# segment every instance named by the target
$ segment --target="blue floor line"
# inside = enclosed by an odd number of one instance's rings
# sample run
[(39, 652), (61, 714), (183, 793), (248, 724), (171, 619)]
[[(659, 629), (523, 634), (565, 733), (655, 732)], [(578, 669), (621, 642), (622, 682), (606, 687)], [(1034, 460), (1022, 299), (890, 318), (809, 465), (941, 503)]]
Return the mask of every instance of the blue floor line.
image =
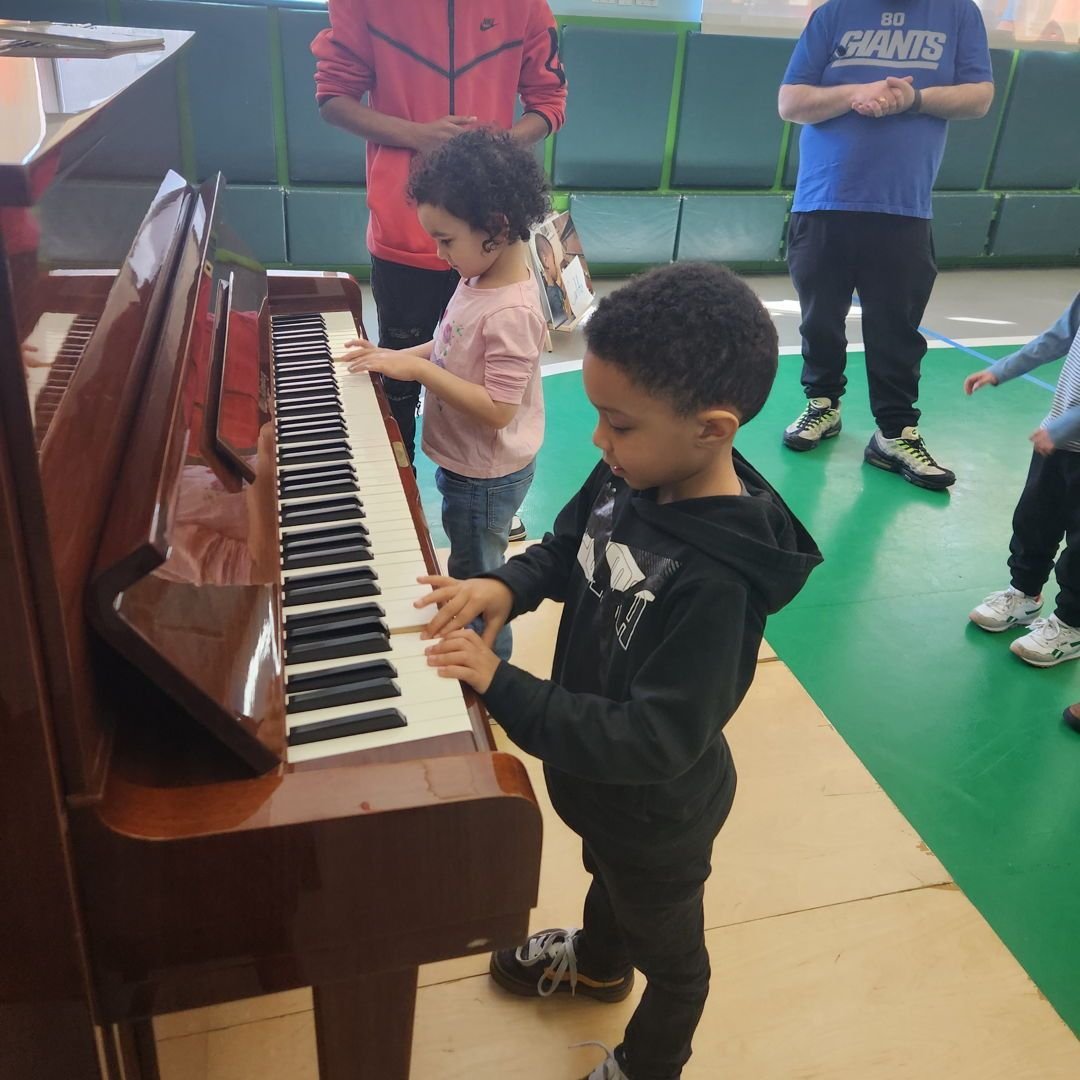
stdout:
[[(977, 358), (989, 366), (995, 363), (995, 359), (977, 350), (962, 344), (922, 325), (920, 332), (944, 342), (952, 347)], [(1053, 385), (1030, 374), (1026, 374), (1020, 377), (1053, 393), (1055, 389)]]

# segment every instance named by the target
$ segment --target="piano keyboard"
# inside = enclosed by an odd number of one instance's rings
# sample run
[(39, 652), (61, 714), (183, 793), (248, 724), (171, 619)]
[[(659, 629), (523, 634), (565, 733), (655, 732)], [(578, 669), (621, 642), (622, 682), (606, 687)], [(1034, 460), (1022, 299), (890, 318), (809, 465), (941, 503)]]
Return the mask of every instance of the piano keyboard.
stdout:
[(24, 344), (27, 348), (24, 359), (27, 366), (28, 396), (34, 416), (35, 438), (39, 450), (98, 321), (93, 316), (47, 312), (41, 318)]
[(412, 605), (430, 590), (415, 580), (428, 571), (371, 378), (365, 373), (353, 374), (331, 360), (356, 333), (350, 312), (274, 316), (272, 321), (283, 600), (285, 627), (288, 761), (297, 762), (472, 729), (459, 682), (439, 677), (427, 664), (419, 632), (434, 611)]

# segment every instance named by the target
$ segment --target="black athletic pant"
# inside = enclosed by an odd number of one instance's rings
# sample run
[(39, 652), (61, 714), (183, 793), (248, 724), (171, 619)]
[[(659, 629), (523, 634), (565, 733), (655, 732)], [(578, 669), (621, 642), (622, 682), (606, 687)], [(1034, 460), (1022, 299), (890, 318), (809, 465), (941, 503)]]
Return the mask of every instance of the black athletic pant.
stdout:
[[(1054, 568), (1059, 586), (1056, 614), (1061, 621), (1074, 628), (1080, 627), (1080, 452), (1059, 450), (1047, 456), (1034, 453), (1023, 492), (1014, 512), (1009, 564), (1013, 586), (1031, 596), (1039, 595)], [(1058, 558), (1057, 553), (1063, 537), (1066, 545)]]
[(904, 427), (917, 424), (920, 414), (915, 407), (926, 341), (918, 330), (937, 272), (929, 220), (882, 213), (835, 211), (816, 211), (791, 214), (787, 258), (792, 281), (799, 297), (802, 313), (803, 386), (807, 397), (841, 398), (845, 388), (846, 344), (845, 319), (855, 291), (860, 299), (871, 410), (885, 437), (896, 438)]
[[(378, 314), (380, 347), (397, 350), (409, 348), (432, 340), (437, 324), (457, 286), (459, 275), (453, 270), (440, 271), (426, 270), (395, 263), (371, 256), (371, 287)], [(421, 385), (417, 382), (384, 378), (384, 385), (391, 410), (400, 430), (410, 462), (414, 459), (416, 421)]]
[(643, 868), (600, 858), (585, 844), (583, 848), (584, 866), (594, 876), (584, 904), (583, 931), (578, 940), (580, 969), (600, 978), (617, 977), (635, 967), (646, 976), (647, 987), (626, 1028), (623, 1041), (616, 1049), (616, 1057), (630, 1080), (677, 1080), (691, 1053), (691, 1042), (708, 996), (710, 968), (704, 937), (703, 888), (711, 868), (708, 854), (672, 866)]

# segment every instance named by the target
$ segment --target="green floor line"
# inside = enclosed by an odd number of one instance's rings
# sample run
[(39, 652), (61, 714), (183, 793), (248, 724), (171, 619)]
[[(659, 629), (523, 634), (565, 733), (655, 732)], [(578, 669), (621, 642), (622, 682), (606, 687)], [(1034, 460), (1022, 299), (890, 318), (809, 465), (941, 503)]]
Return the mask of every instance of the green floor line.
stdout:
[[(956, 350), (936, 349), (924, 359), (921, 427), (934, 454), (959, 475), (951, 494), (928, 493), (863, 464), (862, 450), (872, 431), (863, 365), (852, 358), (842, 435), (815, 453), (797, 455), (781, 448), (780, 431), (800, 409), (799, 357), (783, 357), (777, 388), (760, 416), (740, 434), (740, 448), (780, 491), (813, 533), (827, 558), (799, 598), (767, 626), (771, 644), (1073, 1030), (1080, 1035), (1080, 801), (1080, 739), (1059, 721), (1062, 707), (1080, 698), (1080, 663), (1041, 671), (1028, 667), (1008, 653), (1009, 634), (990, 635), (968, 624), (967, 613), (984, 595), (1009, 583), (1005, 566), (1011, 517), (1030, 460), (1029, 436), (1050, 407), (1047, 390), (1021, 380), (965, 398), (961, 382), (980, 362)], [(595, 415), (581, 391), (579, 372), (569, 372), (544, 379), (549, 428), (523, 516), (533, 536), (545, 528), (596, 461), (590, 438)], [(421, 487), (435, 535), (441, 537), (431, 463), (420, 462)], [(1057, 364), (1037, 372), (1049, 384), (1057, 378)], [(987, 355), (1005, 355), (1009, 347), (986, 347)]]

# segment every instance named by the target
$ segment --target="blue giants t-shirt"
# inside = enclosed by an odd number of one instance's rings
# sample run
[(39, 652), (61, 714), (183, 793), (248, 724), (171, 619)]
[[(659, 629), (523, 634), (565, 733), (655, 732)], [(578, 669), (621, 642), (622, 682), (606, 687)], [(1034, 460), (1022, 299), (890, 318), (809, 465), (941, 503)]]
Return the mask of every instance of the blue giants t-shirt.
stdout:
[[(782, 83), (828, 87), (910, 75), (920, 91), (928, 87), (993, 81), (984, 22), (974, 0), (830, 0), (813, 13), (791, 57)], [(793, 211), (836, 210), (866, 211), (930, 218), (932, 188), (944, 153), (947, 120), (910, 112), (877, 119), (850, 111), (829, 121), (803, 126)]]

